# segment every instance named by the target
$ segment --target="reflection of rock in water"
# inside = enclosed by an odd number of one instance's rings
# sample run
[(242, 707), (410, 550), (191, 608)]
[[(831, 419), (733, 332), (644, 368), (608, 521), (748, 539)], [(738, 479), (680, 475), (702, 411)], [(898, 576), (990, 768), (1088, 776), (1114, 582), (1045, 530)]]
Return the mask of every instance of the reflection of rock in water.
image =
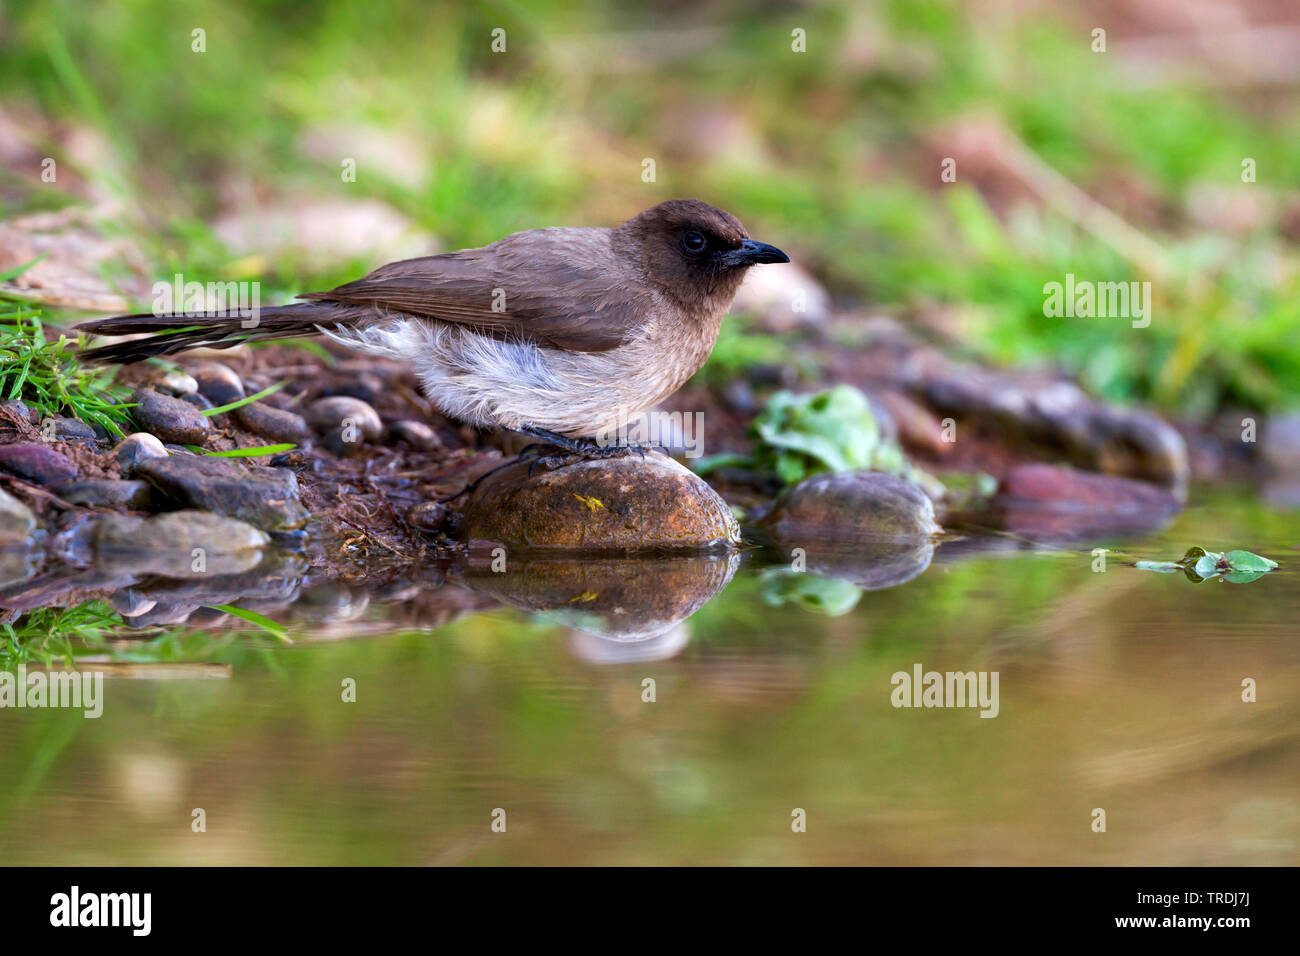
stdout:
[(877, 590), (894, 587), (907, 582), (927, 569), (934, 553), (934, 543), (927, 539), (906, 542), (863, 542), (851, 548), (839, 544), (822, 549), (812, 548), (807, 549), (807, 570), (821, 576), (849, 581), (866, 590)]
[[(635, 659), (662, 657), (664, 648), (673, 646), (674, 635), (681, 623), (726, 587), (740, 563), (739, 553), (674, 557), (581, 559), (541, 558), (511, 560), (504, 572), (492, 572), (490, 562), (475, 561), (452, 572), (465, 586), (515, 607), (535, 612), (548, 612), (551, 618), (610, 643), (648, 643), (640, 650), (650, 656)], [(629, 659), (611, 650), (611, 659)], [(597, 653), (581, 655), (594, 660)]]

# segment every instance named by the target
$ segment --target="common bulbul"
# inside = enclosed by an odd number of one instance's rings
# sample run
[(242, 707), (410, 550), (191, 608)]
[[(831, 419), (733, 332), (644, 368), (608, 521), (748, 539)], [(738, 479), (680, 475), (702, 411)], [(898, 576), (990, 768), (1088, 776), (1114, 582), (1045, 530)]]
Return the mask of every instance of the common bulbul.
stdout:
[(303, 302), (261, 309), (254, 324), (232, 311), (129, 315), (83, 323), (78, 328), (99, 335), (155, 334), (86, 351), (89, 360), (125, 363), (200, 347), (227, 348), (242, 343), (321, 333), (358, 350), (404, 360), (412, 365), (432, 401), (448, 416), (475, 426), (505, 428), (541, 438), (571, 451), (596, 453), (592, 436), (609, 433), (673, 393), (705, 363), (719, 334), (721, 321), (750, 265), (791, 261), (773, 245), (752, 240), (735, 216), (698, 200), (668, 200), (613, 228), (543, 228), (516, 233), (484, 247), (394, 262), (333, 290), (299, 295)]

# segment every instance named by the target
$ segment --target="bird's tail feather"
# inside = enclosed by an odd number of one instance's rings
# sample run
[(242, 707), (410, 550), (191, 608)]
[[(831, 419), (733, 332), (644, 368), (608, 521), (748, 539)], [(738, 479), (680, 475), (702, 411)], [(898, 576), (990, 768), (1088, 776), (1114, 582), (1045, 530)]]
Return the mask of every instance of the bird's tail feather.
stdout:
[(361, 317), (361, 310), (333, 303), (311, 302), (260, 309), (256, 316), (227, 312), (209, 312), (157, 316), (149, 313), (119, 316), (80, 323), (76, 328), (91, 335), (146, 335), (139, 338), (94, 347), (81, 353), (81, 359), (94, 363), (128, 364), (155, 356), (169, 355), (200, 347), (223, 349), (246, 343), (315, 334), (320, 326), (353, 326)]

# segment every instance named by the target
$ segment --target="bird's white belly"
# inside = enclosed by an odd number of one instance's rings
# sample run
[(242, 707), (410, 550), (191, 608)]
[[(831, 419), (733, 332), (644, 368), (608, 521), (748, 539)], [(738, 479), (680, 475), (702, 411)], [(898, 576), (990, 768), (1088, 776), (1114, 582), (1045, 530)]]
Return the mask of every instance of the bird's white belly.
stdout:
[(590, 437), (610, 431), (647, 409), (681, 383), (666, 381), (663, 357), (653, 355), (638, 341), (606, 352), (579, 353), (499, 340), (452, 326), (398, 319), (391, 324), (353, 330), (329, 330), (327, 334), (350, 347), (403, 360), (413, 365), (428, 396), (446, 415), (478, 427), (518, 428), (526, 424), (575, 437)]

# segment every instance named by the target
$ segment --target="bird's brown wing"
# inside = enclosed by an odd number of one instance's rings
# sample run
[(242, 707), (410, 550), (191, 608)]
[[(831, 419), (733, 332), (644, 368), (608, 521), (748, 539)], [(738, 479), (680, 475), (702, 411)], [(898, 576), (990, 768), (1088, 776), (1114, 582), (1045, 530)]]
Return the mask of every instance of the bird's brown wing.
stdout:
[(486, 247), (390, 263), (359, 279), (328, 291), (301, 295), (303, 299), (367, 305), (379, 311), (394, 310), (462, 326), (484, 334), (582, 352), (600, 352), (615, 348), (630, 340), (650, 308), (652, 294), (634, 280), (610, 248), (607, 229), (543, 229), (514, 235)]

